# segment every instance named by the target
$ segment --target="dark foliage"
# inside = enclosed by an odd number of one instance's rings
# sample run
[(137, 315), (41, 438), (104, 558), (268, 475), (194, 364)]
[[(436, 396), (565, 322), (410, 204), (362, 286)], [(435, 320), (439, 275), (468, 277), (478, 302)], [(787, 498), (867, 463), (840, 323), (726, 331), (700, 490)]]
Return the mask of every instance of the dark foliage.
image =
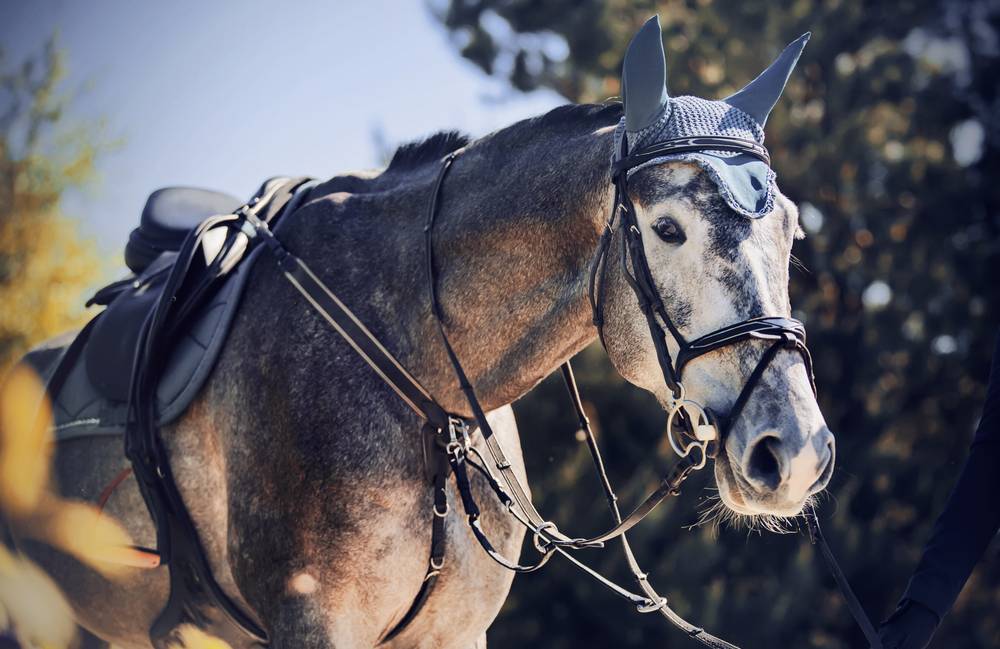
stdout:
[[(1000, 7), (995, 1), (937, 2), (691, 2), (454, 0), (441, 18), (468, 58), (489, 73), (503, 75), (518, 89), (551, 87), (573, 101), (599, 101), (618, 93), (618, 70), (627, 40), (642, 21), (658, 10), (664, 27), (671, 93), (723, 98), (754, 77), (789, 40), (810, 29), (814, 35), (766, 130), (782, 190), (800, 204), (806, 237), (793, 250), (807, 270), (793, 269), (791, 292), (796, 316), (807, 322), (824, 412), (837, 437), (837, 472), (820, 506), (826, 529), (860, 597), (875, 618), (886, 616), (903, 590), (932, 523), (955, 481), (979, 415), (1000, 314)], [(638, 555), (680, 612), (744, 647), (862, 647), (863, 641), (805, 536), (682, 527), (696, 522), (712, 479), (706, 474), (695, 479), (681, 499), (662, 508), (632, 536)], [(512, 595), (490, 634), (493, 646), (599, 647), (692, 646), (655, 616), (643, 616), (563, 563), (554, 560), (547, 571), (517, 578)], [(596, 478), (591, 478), (585, 446), (576, 441), (563, 387), (550, 379), (517, 406), (534, 495), (542, 511), (576, 535), (594, 531), (608, 522)], [(626, 508), (640, 498), (670, 458), (659, 432), (664, 417), (652, 400), (617, 378), (595, 346), (576, 360), (584, 394), (596, 411), (609, 470)], [(1000, 645), (1000, 557), (995, 543), (937, 635), (935, 646), (967, 649)], [(591, 563), (606, 573), (625, 578), (616, 553), (594, 551)]]

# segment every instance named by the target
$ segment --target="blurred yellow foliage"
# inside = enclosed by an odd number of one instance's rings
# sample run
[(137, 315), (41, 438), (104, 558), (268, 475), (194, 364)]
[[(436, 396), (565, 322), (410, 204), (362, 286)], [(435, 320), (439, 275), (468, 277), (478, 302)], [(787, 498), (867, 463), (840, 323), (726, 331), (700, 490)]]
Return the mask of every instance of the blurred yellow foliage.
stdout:
[(230, 645), (221, 639), (208, 634), (194, 626), (186, 625), (179, 630), (181, 644), (187, 649), (230, 649)]
[(5, 267), (0, 286), (0, 366), (6, 366), (33, 344), (83, 324), (86, 318), (82, 297), (85, 289), (93, 285), (101, 275), (102, 265), (91, 242), (80, 238), (76, 223), (56, 212), (36, 213), (22, 213), (0, 216), (0, 265)]
[(13, 554), (0, 544), (0, 629), (9, 628), (16, 630), (18, 639), (24, 646), (52, 649), (69, 647), (75, 638), (75, 627), (71, 610), (54, 582), (36, 566), (25, 558)]
[[(0, 390), (0, 510), (18, 538), (33, 538), (72, 556), (106, 576), (114, 577), (128, 570), (116, 560), (131, 547), (131, 540), (123, 528), (88, 503), (63, 500), (50, 489), (49, 468), (52, 447), (51, 410), (41, 381), (26, 366), (17, 366), (10, 373)], [(21, 642), (29, 646), (58, 648), (67, 647), (74, 636), (72, 615), (57, 588), (48, 577), (26, 559), (14, 555), (0, 544), (0, 628), (9, 627), (16, 630)]]
[(120, 550), (131, 545), (129, 535), (113, 520), (104, 516), (91, 504), (60, 499), (49, 487), (49, 467), (53, 443), (51, 409), (42, 382), (27, 366), (19, 365), (14, 368), (0, 389), (0, 511), (13, 522), (19, 535), (38, 539), (75, 557), (106, 576), (112, 576), (124, 570), (116, 561)]
[(10, 70), (0, 70), (0, 100), (10, 108), (0, 116), (0, 306), (0, 368), (8, 366), (33, 343), (81, 325), (85, 318), (84, 291), (98, 283), (106, 267), (98, 255), (93, 241), (82, 237), (75, 222), (61, 213), (61, 201), (66, 191), (88, 185), (95, 178), (94, 161), (100, 147), (93, 140), (94, 129), (65, 128), (66, 99), (55, 91), (63, 73), (62, 56), (50, 42), (40, 56)]
[[(62, 500), (51, 487), (50, 466), (53, 447), (51, 410), (41, 380), (24, 365), (5, 371), (30, 345), (83, 323), (83, 293), (100, 279), (104, 268), (93, 242), (81, 237), (76, 223), (61, 213), (61, 201), (66, 190), (87, 185), (93, 178), (96, 151), (92, 129), (65, 129), (66, 100), (56, 92), (63, 68), (61, 55), (51, 41), (38, 56), (16, 66), (3, 65), (0, 69), (0, 176), (0, 381), (0, 524), (17, 539), (35, 539), (74, 557), (106, 576), (115, 576), (126, 569), (114, 562), (117, 554), (128, 550), (131, 542), (125, 530), (90, 504)], [(0, 630), (11, 629), (22, 646), (55, 649), (73, 645), (76, 627), (70, 609), (55, 583), (37, 566), (9, 546), (0, 543)]]
[(0, 393), (0, 507), (9, 515), (16, 517), (24, 516), (38, 508), (48, 480), (51, 445), (51, 433), (49, 428), (51, 417), (48, 401), (44, 396), (44, 388), (36, 374), (27, 367), (19, 365), (10, 372)]

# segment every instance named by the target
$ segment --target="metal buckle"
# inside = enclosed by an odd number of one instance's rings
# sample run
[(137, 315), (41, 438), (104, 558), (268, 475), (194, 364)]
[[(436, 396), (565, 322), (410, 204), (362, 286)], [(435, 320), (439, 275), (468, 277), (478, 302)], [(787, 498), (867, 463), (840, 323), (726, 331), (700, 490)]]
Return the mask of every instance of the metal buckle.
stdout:
[(460, 453), (467, 453), (470, 445), (469, 428), (467, 422), (463, 419), (449, 415), (448, 418), (448, 433), (449, 437), (445, 449), (447, 454), (456, 456)]
[(246, 235), (250, 239), (255, 239), (258, 235), (258, 227), (255, 223), (251, 222), (246, 213), (242, 212), (237, 213), (242, 217), (238, 222), (238, 229)]

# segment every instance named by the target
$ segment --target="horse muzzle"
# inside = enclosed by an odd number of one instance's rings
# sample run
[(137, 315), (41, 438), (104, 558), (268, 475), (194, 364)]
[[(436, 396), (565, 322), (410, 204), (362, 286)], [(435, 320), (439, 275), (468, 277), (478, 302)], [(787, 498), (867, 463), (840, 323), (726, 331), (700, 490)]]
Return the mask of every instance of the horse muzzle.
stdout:
[(835, 441), (829, 429), (824, 426), (800, 444), (774, 430), (764, 430), (744, 445), (733, 439), (716, 459), (716, 477), (723, 502), (736, 512), (749, 515), (768, 514), (780, 516), (794, 516), (801, 512), (809, 497), (825, 488), (832, 474), (835, 460)]

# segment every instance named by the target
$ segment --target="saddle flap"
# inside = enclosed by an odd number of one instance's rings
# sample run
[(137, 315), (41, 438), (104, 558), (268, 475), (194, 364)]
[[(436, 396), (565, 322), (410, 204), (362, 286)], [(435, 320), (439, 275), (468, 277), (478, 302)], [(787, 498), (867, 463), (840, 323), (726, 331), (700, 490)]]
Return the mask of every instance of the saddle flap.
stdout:
[(160, 296), (167, 277), (167, 272), (176, 257), (176, 253), (169, 252), (161, 254), (145, 273), (114, 298), (95, 324), (84, 354), (87, 374), (92, 384), (103, 396), (113, 401), (125, 402), (128, 398), (131, 374), (141, 330)]

